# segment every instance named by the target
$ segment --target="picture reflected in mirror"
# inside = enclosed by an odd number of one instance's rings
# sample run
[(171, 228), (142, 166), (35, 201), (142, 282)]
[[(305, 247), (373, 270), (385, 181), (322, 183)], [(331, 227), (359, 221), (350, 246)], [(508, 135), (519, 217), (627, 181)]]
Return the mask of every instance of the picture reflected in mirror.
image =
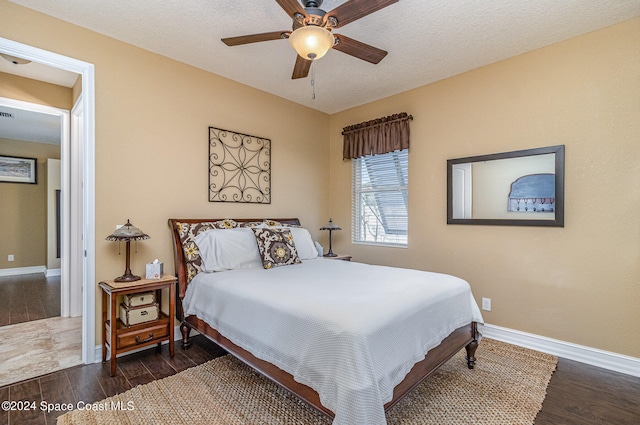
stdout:
[(547, 147), (448, 160), (448, 220), (448, 224), (476, 224), (499, 225), (544, 226), (564, 226), (564, 145)]

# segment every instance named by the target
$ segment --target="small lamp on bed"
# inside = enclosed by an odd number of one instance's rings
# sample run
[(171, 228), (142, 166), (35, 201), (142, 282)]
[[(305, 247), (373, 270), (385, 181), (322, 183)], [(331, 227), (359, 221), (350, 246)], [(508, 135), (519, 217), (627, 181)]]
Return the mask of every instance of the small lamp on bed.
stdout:
[(126, 241), (126, 267), (123, 275), (114, 279), (115, 282), (128, 282), (140, 280), (140, 276), (133, 275), (130, 268), (130, 241), (145, 240), (151, 238), (141, 230), (131, 224), (128, 219), (126, 224), (119, 228), (105, 239), (109, 241)]
[(318, 230), (328, 230), (329, 232), (329, 253), (323, 255), (326, 257), (336, 257), (337, 255), (332, 252), (332, 231), (339, 230), (343, 230), (333, 222), (331, 218), (330, 221)]

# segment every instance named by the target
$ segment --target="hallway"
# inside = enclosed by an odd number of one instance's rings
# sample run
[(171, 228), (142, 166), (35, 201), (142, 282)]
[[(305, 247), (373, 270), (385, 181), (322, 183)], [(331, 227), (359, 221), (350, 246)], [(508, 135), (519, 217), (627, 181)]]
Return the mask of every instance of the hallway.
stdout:
[(5, 301), (0, 308), (0, 327), (10, 325), (48, 318), (60, 316), (61, 312), (60, 276), (45, 277), (43, 273), (0, 277), (0, 299)]

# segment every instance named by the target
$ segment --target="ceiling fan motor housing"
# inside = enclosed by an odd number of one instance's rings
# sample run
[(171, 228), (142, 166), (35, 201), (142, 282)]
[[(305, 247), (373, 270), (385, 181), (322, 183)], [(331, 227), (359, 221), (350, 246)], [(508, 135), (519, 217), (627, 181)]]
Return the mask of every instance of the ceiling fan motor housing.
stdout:
[(294, 31), (299, 28), (304, 26), (311, 25), (316, 26), (325, 27), (330, 30), (334, 26), (332, 25), (333, 21), (331, 20), (325, 20), (326, 11), (323, 10), (316, 7), (306, 7), (305, 12), (307, 13), (307, 17), (301, 14), (295, 14), (293, 22), (293, 29)]
[(326, 12), (320, 9), (314, 8), (307, 8), (304, 10), (306, 10), (309, 16), (307, 22), (308, 25), (313, 25), (322, 26), (323, 22), (323, 19), (326, 13)]

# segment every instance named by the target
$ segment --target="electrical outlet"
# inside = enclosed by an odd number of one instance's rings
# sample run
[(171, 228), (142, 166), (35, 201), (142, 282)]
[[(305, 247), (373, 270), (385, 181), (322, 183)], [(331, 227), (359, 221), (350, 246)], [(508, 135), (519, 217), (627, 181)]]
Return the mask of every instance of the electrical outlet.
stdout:
[(14, 261), (14, 256), (13, 254), (9, 254), (8, 257), (8, 261), (10, 262)]
[(491, 299), (489, 298), (482, 298), (482, 309), (486, 311), (491, 311)]

